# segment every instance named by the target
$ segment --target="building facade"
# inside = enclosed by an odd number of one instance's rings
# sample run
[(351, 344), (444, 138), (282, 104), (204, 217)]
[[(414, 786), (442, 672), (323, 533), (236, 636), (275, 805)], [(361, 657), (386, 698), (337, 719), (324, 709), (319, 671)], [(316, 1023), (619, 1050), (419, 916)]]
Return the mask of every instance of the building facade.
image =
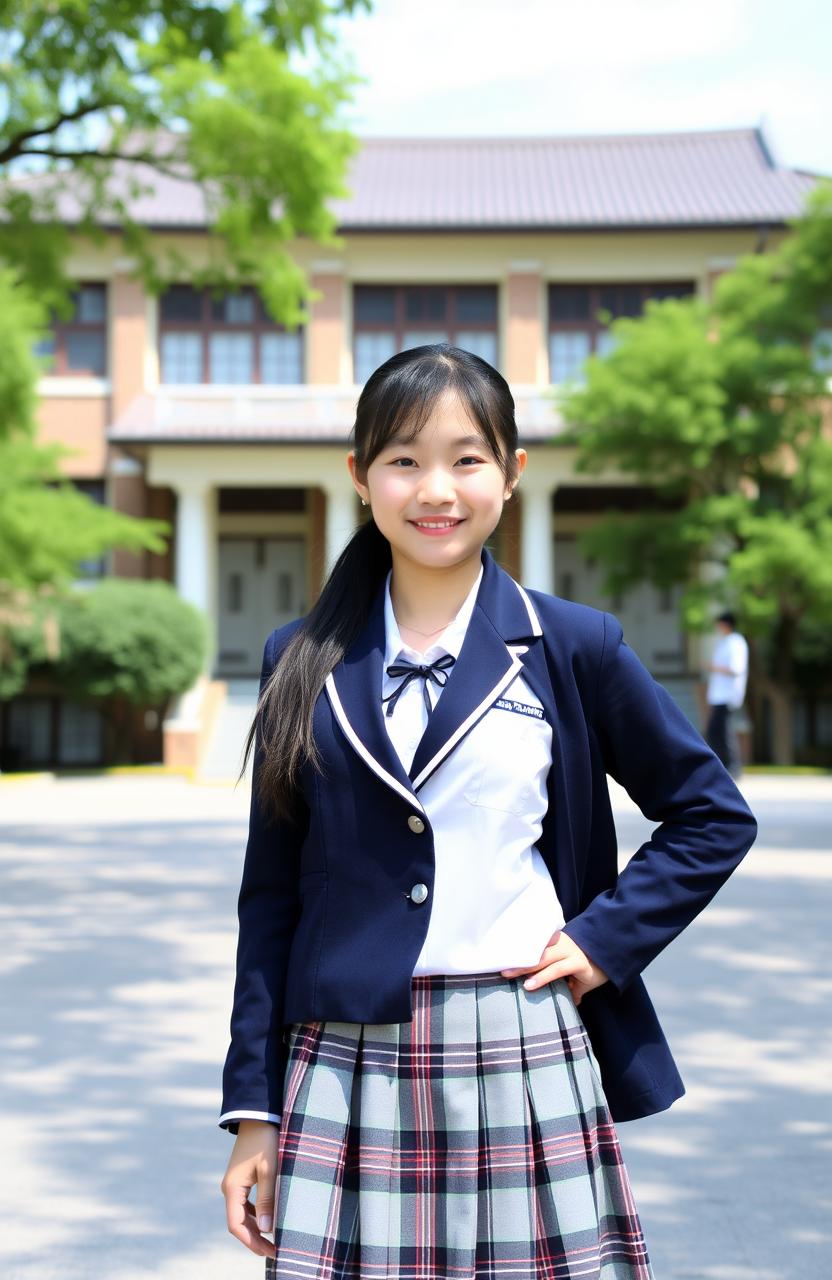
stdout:
[[(527, 469), (491, 543), (498, 560), (524, 584), (615, 611), (631, 646), (696, 720), (700, 646), (679, 630), (678, 591), (658, 591), (646, 583), (617, 598), (604, 593), (601, 569), (581, 554), (579, 534), (612, 509), (624, 520), (652, 497), (621, 474), (578, 475), (551, 392), (579, 372), (586, 355), (608, 349), (612, 337), (597, 312), (638, 316), (649, 298), (709, 294), (715, 279), (741, 256), (776, 244), (816, 179), (778, 165), (758, 129), (719, 132), (582, 138), (474, 139), (363, 139), (350, 176), (351, 196), (335, 203), (343, 249), (335, 253), (300, 243), (291, 250), (321, 294), (304, 329), (290, 333), (272, 321), (253, 288), (217, 299), (183, 279), (155, 299), (135, 280), (116, 228), (102, 247), (77, 246), (70, 267), (77, 286), (75, 317), (55, 330), (53, 367), (40, 386), (41, 435), (75, 448), (65, 473), (96, 499), (133, 514), (165, 517), (174, 529), (167, 555), (115, 553), (84, 573), (165, 578), (209, 617), (213, 638), (205, 681), (257, 675), (267, 632), (310, 607), (351, 529), (364, 517), (345, 466), (356, 401), (367, 375), (393, 352), (425, 342), (448, 340), (486, 358), (504, 374), (515, 396), (520, 442), (530, 453)], [(164, 177), (141, 209), (160, 246), (173, 246), (195, 267), (205, 261), (209, 236), (198, 190)], [(92, 759), (95, 732), (91, 722), (74, 737)]]

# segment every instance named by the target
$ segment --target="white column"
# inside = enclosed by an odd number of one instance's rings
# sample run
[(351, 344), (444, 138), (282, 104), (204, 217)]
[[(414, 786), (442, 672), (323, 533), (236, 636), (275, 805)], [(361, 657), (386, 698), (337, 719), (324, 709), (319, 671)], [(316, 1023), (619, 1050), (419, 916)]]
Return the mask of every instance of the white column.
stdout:
[(209, 651), (206, 657), (205, 671), (213, 669), (217, 646), (217, 543), (216, 488), (202, 480), (177, 484), (177, 516), (175, 546), (175, 585), (180, 595), (203, 612), (209, 620)]
[(554, 536), (551, 512), (551, 499), (553, 490), (551, 485), (527, 485), (522, 479), (520, 483), (521, 503), (521, 585), (553, 594), (555, 591)]
[(349, 538), (357, 527), (356, 506), (357, 499), (355, 489), (350, 485), (340, 485), (336, 487), (325, 486), (327, 501), (326, 513), (325, 556), (325, 575), (329, 573)]

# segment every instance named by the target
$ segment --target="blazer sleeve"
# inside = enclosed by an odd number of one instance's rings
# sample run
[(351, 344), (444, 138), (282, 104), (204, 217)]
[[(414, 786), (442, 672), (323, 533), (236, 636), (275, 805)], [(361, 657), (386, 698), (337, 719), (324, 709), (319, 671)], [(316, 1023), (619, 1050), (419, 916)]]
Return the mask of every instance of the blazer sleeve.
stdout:
[(607, 773), (621, 784), (649, 820), (660, 823), (617, 876), (615, 884), (593, 898), (585, 909), (566, 923), (564, 930), (621, 991), (701, 912), (746, 854), (757, 834), (757, 822), (731, 775), (665, 688), (655, 679), (623, 638), (623, 629), (615, 615), (605, 612), (603, 649), (598, 674), (595, 727)]
[[(274, 1118), (281, 1115), (287, 1050), (283, 1037), (284, 989), (290, 946), (300, 909), (298, 885), (300, 851), (305, 833), (305, 823), (292, 824), (287, 821), (267, 822), (258, 801), (256, 785), (262, 760), (262, 747), (258, 730), (254, 750), (249, 828), (237, 908), (239, 930), (236, 954), (236, 974), (230, 1026), (231, 1039), (223, 1070), (220, 1127), (237, 1134), (241, 1112)], [(261, 693), (274, 668), (279, 630), (266, 640), (260, 679)]]

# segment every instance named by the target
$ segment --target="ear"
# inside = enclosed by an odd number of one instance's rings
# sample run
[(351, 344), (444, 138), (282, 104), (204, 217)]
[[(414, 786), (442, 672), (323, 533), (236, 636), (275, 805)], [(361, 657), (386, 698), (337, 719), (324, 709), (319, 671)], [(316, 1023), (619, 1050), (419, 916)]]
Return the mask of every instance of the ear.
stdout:
[(347, 466), (355, 489), (361, 499), (368, 505), (370, 496), (368, 487), (358, 479), (355, 455), (355, 451), (351, 450), (347, 456)]
[(513, 496), (520, 479), (525, 469), (528, 459), (528, 455), (525, 449), (519, 448), (515, 450), (515, 456), (517, 465), (515, 478), (509, 488), (509, 492), (506, 495), (506, 500)]

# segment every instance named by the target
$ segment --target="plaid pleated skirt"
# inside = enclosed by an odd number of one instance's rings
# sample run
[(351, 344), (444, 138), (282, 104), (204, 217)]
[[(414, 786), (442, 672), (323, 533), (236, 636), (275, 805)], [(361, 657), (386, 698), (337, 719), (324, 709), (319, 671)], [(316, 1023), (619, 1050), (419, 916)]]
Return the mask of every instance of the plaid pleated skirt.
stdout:
[(565, 978), (528, 992), (522, 975), (510, 978), (490, 973), (413, 976), (413, 1021), (381, 1024), (329, 1021), (292, 1024), (277, 1156), (274, 1231), (275, 1257), (266, 1259), (266, 1280), (465, 1280), (477, 1276), (493, 1280), (654, 1280), (638, 1214), (592, 1048)]

